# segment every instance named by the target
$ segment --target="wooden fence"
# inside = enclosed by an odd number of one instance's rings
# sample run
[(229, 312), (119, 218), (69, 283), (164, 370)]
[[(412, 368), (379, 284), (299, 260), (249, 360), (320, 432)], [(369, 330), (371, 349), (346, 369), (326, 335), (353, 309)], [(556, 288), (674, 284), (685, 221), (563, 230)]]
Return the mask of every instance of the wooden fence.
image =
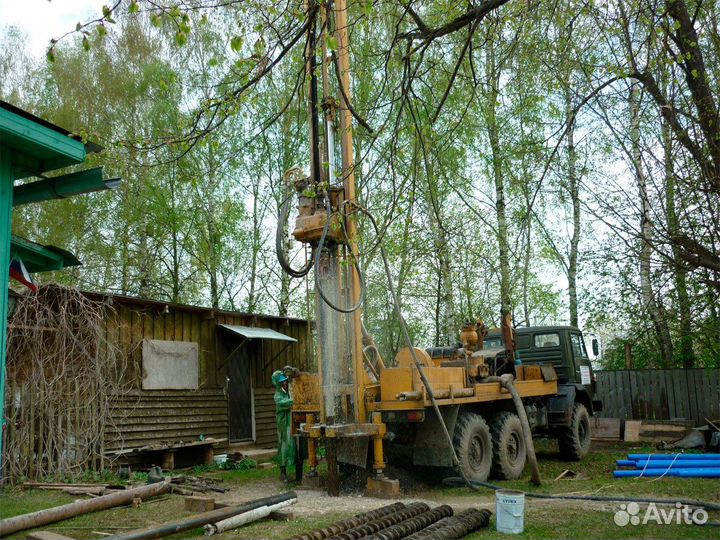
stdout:
[(597, 371), (597, 398), (603, 400), (603, 410), (599, 415), (605, 417), (640, 420), (664, 420), (681, 419), (693, 421), (695, 425), (707, 424), (706, 418), (714, 421), (720, 418), (720, 369), (659, 369), (635, 370)]

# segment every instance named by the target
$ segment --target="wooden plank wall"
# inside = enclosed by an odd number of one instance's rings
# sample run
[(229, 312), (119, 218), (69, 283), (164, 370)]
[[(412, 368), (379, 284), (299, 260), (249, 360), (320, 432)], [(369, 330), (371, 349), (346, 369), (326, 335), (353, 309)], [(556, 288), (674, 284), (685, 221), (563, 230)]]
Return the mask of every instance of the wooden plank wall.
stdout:
[[(163, 304), (133, 303), (131, 299), (123, 298), (112, 302), (117, 318), (108, 320), (108, 337), (120, 347), (122, 357), (128, 360), (118, 376), (130, 390), (117, 398), (110, 427), (106, 431), (106, 447), (108, 451), (133, 448), (155, 443), (197, 440), (202, 435), (228, 439), (227, 354), (242, 342), (240, 338), (216, 325), (223, 324), (264, 327), (272, 329), (299, 340), (280, 353), (285, 342), (267, 341), (250, 343), (251, 378), (255, 396), (257, 444), (272, 445), (276, 439), (270, 377), (273, 371), (289, 364), (305, 370), (312, 361), (312, 339), (308, 340), (308, 327), (305, 321), (201, 310), (170, 305), (166, 314)], [(142, 390), (142, 339), (150, 339), (197, 342), (199, 346), (199, 390)]]
[[(187, 442), (196, 441), (202, 436), (217, 438), (227, 438), (228, 431), (227, 400), (222, 389), (178, 390), (160, 390), (144, 391), (135, 389), (116, 401), (111, 420), (106, 428), (105, 446), (108, 451), (140, 447), (144, 445), (183, 441)], [(223, 444), (220, 449), (227, 447)]]
[(639, 420), (660, 420), (683, 419), (693, 421), (694, 425), (703, 425), (707, 423), (706, 418), (713, 420), (720, 419), (720, 369), (698, 369), (665, 369), (597, 371), (597, 390), (596, 399), (603, 399), (603, 410), (599, 416), (606, 417)]
[(256, 446), (271, 448), (275, 446), (277, 442), (277, 432), (275, 418), (275, 405), (273, 397), (274, 393), (274, 389), (270, 388), (255, 388), (254, 393)]

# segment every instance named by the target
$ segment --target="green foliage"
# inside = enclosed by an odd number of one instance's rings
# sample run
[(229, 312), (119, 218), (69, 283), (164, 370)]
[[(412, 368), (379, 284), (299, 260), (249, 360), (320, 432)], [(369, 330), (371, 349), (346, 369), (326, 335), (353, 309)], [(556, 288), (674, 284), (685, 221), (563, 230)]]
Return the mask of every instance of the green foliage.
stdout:
[[(640, 57), (702, 145), (701, 130), (692, 124), (699, 115), (685, 106), (693, 99), (688, 83), (708, 81), (717, 95), (717, 49), (710, 34), (701, 32), (693, 45), (706, 55), (707, 74), (684, 66), (693, 55), (668, 53), (669, 33), (680, 28), (657, 4), (628, 3), (623, 16), (602, 3), (505, 4), (478, 23), (469, 48), (467, 26), (428, 41), (409, 55), (403, 35), (422, 30), (400, 3), (363, 1), (350, 4), (353, 109), (373, 127), (372, 134), (355, 123), (356, 174), (361, 203), (376, 215), (401, 303), (414, 340), (421, 346), (454, 343), (461, 323), (482, 317), (490, 326), (498, 324), (502, 285), (517, 324), (555, 324), (569, 321), (568, 279), (575, 272), (581, 324), (602, 336), (607, 366), (623, 361), (624, 344), (630, 341), (637, 366), (660, 366), (656, 334), (640, 289), (637, 188), (628, 148), (627, 80)], [(123, 178), (120, 190), (15, 210), (15, 231), (32, 239), (70, 248), (85, 265), (47, 278), (99, 289), (225, 308), (313, 317), (305, 282), (283, 276), (274, 258), (274, 235), (279, 206), (286, 196), (283, 173), (295, 165), (307, 169), (308, 143), (303, 36), (270, 71), (266, 71), (307, 18), (299, 7), (284, 9), (273, 3), (242, 2), (220, 7), (191, 9), (176, 2), (144, 3), (132, 0), (122, 9), (103, 8), (100, 22), (77, 28), (76, 36), (51, 44), (44, 63), (13, 57), (23, 40), (8, 34), (0, 50), (0, 88), (3, 96), (106, 147), (90, 161)], [(698, 365), (717, 365), (720, 350), (717, 278), (711, 270), (675, 265), (671, 231), (686, 232), (712, 253), (718, 241), (717, 196), (677, 136), (672, 136), (670, 160), (661, 155), (662, 125), (656, 102), (645, 92), (640, 122), (641, 160), (651, 181), (649, 197), (654, 231), (651, 278), (653, 293), (667, 316), (677, 364), (684, 361), (679, 345), (691, 350)], [(404, 344), (370, 223), (358, 217), (361, 263), (367, 282), (366, 322), (388, 362)], [(427, 2), (418, 14), (427, 28), (439, 28), (466, 12), (467, 1)], [(576, 184), (569, 179), (570, 152), (564, 132), (573, 119)], [(581, 208), (577, 259), (571, 262), (574, 208)], [(286, 248), (295, 266), (302, 266), (307, 254), (293, 241)], [(712, 7), (697, 5), (698, 25), (714, 22)], [(324, 35), (327, 50), (338, 50), (337, 38)], [(668, 181), (665, 164), (673, 166), (675, 178)], [(339, 182), (340, 171), (328, 171), (331, 182)], [(331, 152), (336, 163), (341, 159), (337, 142)], [(612, 75), (621, 79), (597, 91)]]

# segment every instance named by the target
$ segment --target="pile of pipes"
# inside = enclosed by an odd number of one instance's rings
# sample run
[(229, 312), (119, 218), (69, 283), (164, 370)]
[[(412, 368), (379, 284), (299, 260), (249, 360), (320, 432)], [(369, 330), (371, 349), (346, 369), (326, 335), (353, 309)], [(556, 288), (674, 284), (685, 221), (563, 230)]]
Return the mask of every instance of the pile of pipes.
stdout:
[(693, 454), (681, 453), (679, 454), (629, 454), (627, 460), (617, 460), (617, 466), (626, 468), (614, 471), (614, 478), (639, 477), (663, 477), (667, 476), (691, 478), (720, 478), (720, 454)]
[(491, 512), (472, 508), (456, 514), (450, 506), (442, 505), (432, 509), (425, 503), (417, 502), (409, 504), (396, 503), (337, 522), (327, 527), (316, 529), (294, 537), (288, 540), (429, 540), (433, 539), (444, 540), (460, 539), (488, 525)]
[[(169, 522), (153, 525), (147, 528), (135, 530), (107, 536), (105, 540), (138, 540), (155, 539), (198, 528), (204, 527), (206, 535), (214, 535), (266, 517), (272, 513), (295, 503), (297, 499), (295, 492), (290, 491), (282, 494), (266, 497), (231, 506), (226, 506)], [(137, 501), (148, 499), (167, 493), (171, 490), (171, 481), (165, 481), (115, 492), (88, 500), (83, 500), (51, 508), (0, 520), (0, 538), (5, 538), (9, 535), (20, 531), (43, 526), (86, 514), (126, 505), (133, 504)]]

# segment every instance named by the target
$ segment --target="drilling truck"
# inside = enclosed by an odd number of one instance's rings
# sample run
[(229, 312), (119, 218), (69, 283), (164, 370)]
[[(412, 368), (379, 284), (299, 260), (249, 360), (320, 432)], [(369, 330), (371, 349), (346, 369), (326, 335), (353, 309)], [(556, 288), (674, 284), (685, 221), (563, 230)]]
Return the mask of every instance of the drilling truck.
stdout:
[[(386, 364), (362, 322), (364, 283), (359, 263), (356, 222), (363, 214), (374, 224), (372, 216), (358, 203), (355, 186), (347, 12), (345, 0), (325, 3), (308, 0), (308, 32), (305, 49), (311, 172), (306, 177), (300, 169), (289, 169), (284, 178), (288, 192), (294, 191), (298, 208), (291, 237), (305, 245), (310, 256), (302, 268), (291, 267), (287, 248), (291, 194), (281, 207), (276, 246), (282, 268), (295, 278), (314, 274), (317, 373), (296, 373), (292, 379), (293, 429), (306, 451), (311, 476), (316, 473), (319, 449), (323, 447), (327, 460), (327, 490), (332, 496), (339, 493), (338, 462), (374, 469), (368, 480), (368, 493), (395, 494), (400, 486), (385, 477), (386, 455), (418, 465), (437, 467), (457, 466), (467, 479), (485, 481), (490, 475), (510, 479), (520, 476), (532, 443), (530, 432), (558, 438), (561, 451), (571, 459), (580, 459), (590, 448), (590, 417), (600, 405), (593, 400), (592, 368), (583, 349), (575, 346), (583, 341), (579, 329), (569, 327), (512, 329), (510, 312), (501, 313), (501, 328), (489, 332), (481, 320), (468, 323), (460, 330), (458, 346), (423, 350), (412, 345), (395, 297), (389, 265), (383, 254), (387, 278), (408, 347), (401, 349), (391, 363)], [(326, 49), (332, 40), (335, 51)]]

